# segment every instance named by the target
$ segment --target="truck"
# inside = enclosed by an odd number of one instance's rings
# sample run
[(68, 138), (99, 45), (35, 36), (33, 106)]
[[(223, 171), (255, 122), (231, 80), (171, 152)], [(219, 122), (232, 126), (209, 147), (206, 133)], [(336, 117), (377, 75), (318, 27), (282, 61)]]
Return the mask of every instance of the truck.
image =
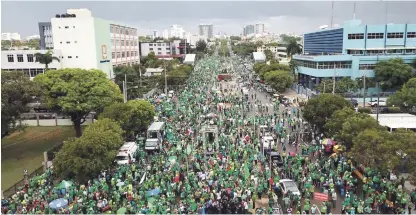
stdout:
[(119, 150), (114, 162), (115, 162), (119, 165), (128, 164), (135, 162), (137, 153), (138, 146), (137, 143), (133, 142), (125, 142), (121, 148)]
[(215, 153), (218, 149), (219, 148), (218, 143), (218, 133), (219, 133), (218, 129), (216, 125), (206, 125), (200, 130), (200, 134), (202, 137), (203, 146), (205, 154), (207, 155), (211, 155)]
[(146, 137), (145, 148), (146, 151), (154, 151), (154, 150), (158, 151), (161, 149), (164, 137), (165, 137), (165, 123), (163, 122), (153, 122), (150, 126), (147, 131)]

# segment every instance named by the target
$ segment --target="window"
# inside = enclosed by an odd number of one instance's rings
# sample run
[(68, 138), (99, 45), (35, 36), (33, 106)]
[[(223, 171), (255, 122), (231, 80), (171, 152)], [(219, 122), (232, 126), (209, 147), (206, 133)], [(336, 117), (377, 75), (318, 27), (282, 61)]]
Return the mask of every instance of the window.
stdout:
[(130, 57), (130, 52), (128, 50), (126, 53), (126, 57)]
[(163, 52), (158, 52), (158, 55), (161, 55), (162, 53)]
[(71, 57), (73, 56), (68, 56), (69, 59), (73, 58)]
[(75, 57), (78, 58), (78, 56)]
[(111, 39), (111, 44), (114, 45), (114, 39)]
[(119, 52), (117, 52), (117, 58), (120, 58), (121, 57), (121, 53)]
[(35, 77), (39, 74), (43, 74), (43, 71), (45, 70), (41, 69), (30, 69), (30, 75), (31, 77)]
[(77, 43), (77, 41), (74, 41), (74, 43)]
[(65, 26), (65, 29), (68, 29), (69, 27), (70, 26)]
[(121, 46), (124, 46), (124, 40), (121, 40)]
[(367, 39), (383, 39), (384, 37), (384, 33), (367, 33)]
[(154, 45), (150, 43), (149, 46), (153, 46)]
[(149, 48), (149, 50), (153, 51), (153, 48)]
[(158, 50), (162, 50), (162, 48), (158, 48)]
[(65, 42), (68, 44), (70, 44), (70, 41)]
[(347, 54), (356, 55), (362, 55), (364, 51), (362, 50), (347, 50)]
[(170, 47), (167, 47), (166, 50), (170, 50)]
[(403, 32), (394, 32), (390, 33), (387, 33), (387, 38), (393, 39), (394, 38), (403, 38), (404, 35)]
[(126, 57), (125, 56), (125, 52), (122, 52), (122, 58)]
[(158, 43), (158, 46), (161, 46), (161, 43)]
[(359, 64), (359, 70), (374, 70), (375, 66), (375, 64)]
[(170, 51), (167, 51), (166, 54), (170, 54)]
[(114, 26), (110, 26), (110, 32), (113, 33), (114, 33)]
[(119, 28), (116, 27), (116, 32), (118, 35), (119, 32)]
[(416, 38), (416, 32), (407, 32), (407, 38)]
[(62, 41), (59, 43), (62, 44)]
[(14, 62), (14, 55), (7, 55), (8, 58), (8, 62)]
[(384, 54), (384, 51), (382, 50), (367, 50), (366, 53), (368, 55), (379, 55)]
[(75, 26), (72, 27), (75, 28)]
[(406, 54), (415, 54), (416, 53), (416, 49), (406, 49)]
[(403, 50), (401, 49), (390, 49), (386, 51), (386, 54), (402, 54), (403, 52)]
[(364, 39), (364, 34), (362, 33), (358, 33), (360, 34), (348, 34), (348, 39), (352, 40), (359, 39)]
[(115, 57), (115, 52), (112, 52), (112, 59), (116, 58)]
[(23, 55), (21, 54), (17, 54), (17, 61), (19, 62), (23, 62)]
[(32, 54), (27, 54), (27, 62), (34, 62), (34, 55)]

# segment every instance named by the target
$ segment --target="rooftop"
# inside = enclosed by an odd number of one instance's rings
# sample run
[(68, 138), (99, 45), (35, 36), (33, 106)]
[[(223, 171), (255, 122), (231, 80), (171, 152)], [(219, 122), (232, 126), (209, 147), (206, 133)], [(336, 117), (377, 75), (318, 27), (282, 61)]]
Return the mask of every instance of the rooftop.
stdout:
[[(396, 114), (379, 114), (379, 117), (378, 117), (380, 125), (385, 126), (386, 126), (393, 129), (400, 128), (415, 129), (416, 127), (416, 116), (411, 114), (403, 113), (400, 113)], [(369, 115), (376, 119), (377, 115), (375, 114), (371, 114)]]

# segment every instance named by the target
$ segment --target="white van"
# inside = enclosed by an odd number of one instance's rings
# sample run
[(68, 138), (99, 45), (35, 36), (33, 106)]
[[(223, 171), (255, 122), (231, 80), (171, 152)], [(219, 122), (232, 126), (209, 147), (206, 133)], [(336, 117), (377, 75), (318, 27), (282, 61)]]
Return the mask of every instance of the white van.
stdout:
[(168, 97), (171, 98), (173, 97), (174, 93), (174, 91), (172, 90), (168, 92)]
[(160, 150), (163, 142), (163, 139), (165, 135), (165, 123), (163, 122), (153, 122), (147, 131), (147, 138), (145, 144), (145, 150)]
[(136, 153), (138, 148), (137, 143), (133, 142), (125, 142), (121, 148), (120, 148), (116, 157), (115, 161), (118, 165), (127, 164), (134, 162), (135, 162)]

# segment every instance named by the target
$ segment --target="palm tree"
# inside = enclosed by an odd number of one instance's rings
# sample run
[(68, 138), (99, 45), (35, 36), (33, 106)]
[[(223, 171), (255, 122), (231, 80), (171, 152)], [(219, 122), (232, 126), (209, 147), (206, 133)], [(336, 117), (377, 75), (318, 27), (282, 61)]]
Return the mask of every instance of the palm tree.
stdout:
[(48, 50), (47, 52), (43, 54), (44, 53), (35, 53), (36, 62), (38, 62), (42, 64), (45, 64), (45, 71), (48, 70), (48, 65), (53, 62), (53, 60), (60, 62), (59, 58), (56, 57), (52, 55), (53, 53), (52, 51)]
[(302, 47), (303, 49), (302, 45), (298, 44), (296, 40), (291, 40), (287, 45), (286, 47), (286, 51), (289, 58), (292, 58), (293, 55), (302, 53)]

